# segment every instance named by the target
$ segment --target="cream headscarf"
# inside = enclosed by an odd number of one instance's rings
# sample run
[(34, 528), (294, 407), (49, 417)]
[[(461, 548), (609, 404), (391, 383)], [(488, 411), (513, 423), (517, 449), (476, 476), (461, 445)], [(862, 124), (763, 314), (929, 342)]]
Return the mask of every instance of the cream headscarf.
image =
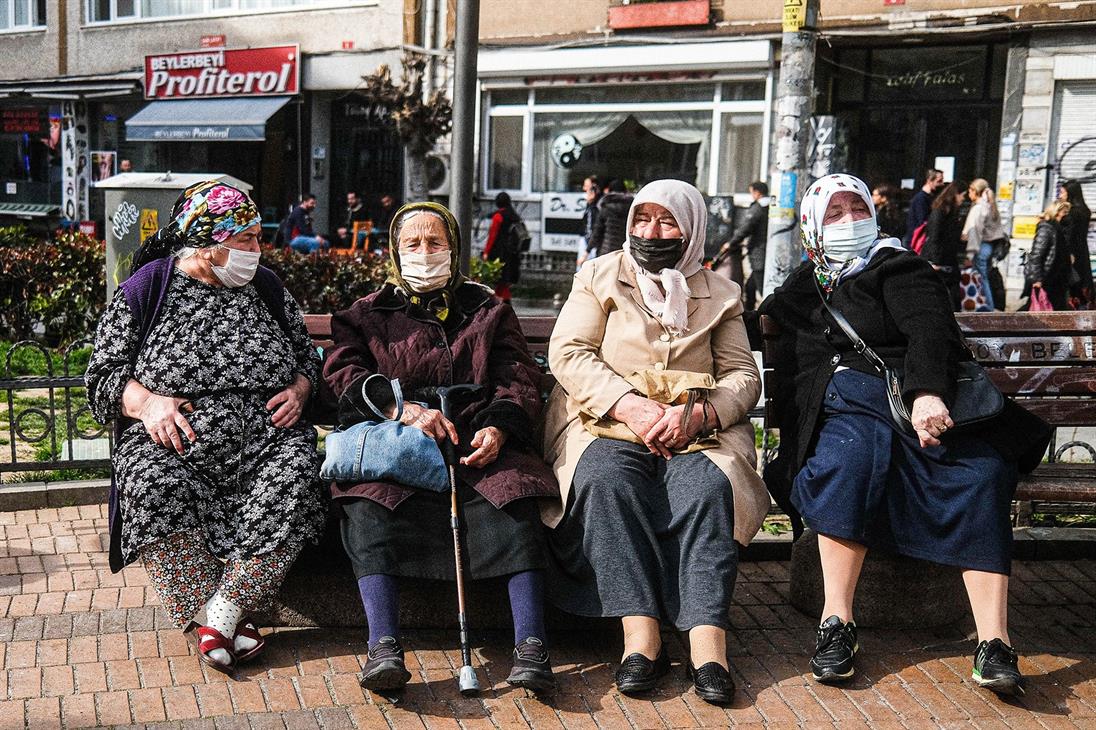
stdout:
[(665, 179), (654, 181), (643, 187), (633, 200), (627, 218), (626, 233), (631, 231), (637, 206), (647, 203), (660, 204), (673, 215), (684, 238), (684, 253), (675, 266), (654, 274), (643, 269), (631, 255), (629, 242), (624, 243), (625, 261), (633, 268), (644, 303), (653, 314), (676, 336), (687, 331), (687, 301), (691, 293), (685, 280), (700, 270), (704, 251), (707, 221), (707, 210), (703, 196), (697, 188), (683, 181)]

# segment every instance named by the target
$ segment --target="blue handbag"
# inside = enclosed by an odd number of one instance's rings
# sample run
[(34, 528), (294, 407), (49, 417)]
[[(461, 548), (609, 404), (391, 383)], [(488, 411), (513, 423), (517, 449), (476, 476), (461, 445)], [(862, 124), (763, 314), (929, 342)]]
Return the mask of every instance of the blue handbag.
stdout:
[[(355, 483), (379, 481), (394, 482), (404, 486), (439, 492), (449, 491), (448, 472), (442, 453), (434, 439), (418, 428), (402, 424), (399, 420), (403, 412), (404, 401), (398, 379), (390, 380), (379, 374), (373, 374), (362, 383), (363, 401), (380, 420), (370, 420), (337, 430), (328, 435), (325, 442), (325, 457), (320, 473), (321, 479)], [(382, 410), (376, 406), (370, 392), (377, 393), (379, 388), (385, 391), (389, 389), (395, 400), (396, 414), (394, 419), (388, 419)]]

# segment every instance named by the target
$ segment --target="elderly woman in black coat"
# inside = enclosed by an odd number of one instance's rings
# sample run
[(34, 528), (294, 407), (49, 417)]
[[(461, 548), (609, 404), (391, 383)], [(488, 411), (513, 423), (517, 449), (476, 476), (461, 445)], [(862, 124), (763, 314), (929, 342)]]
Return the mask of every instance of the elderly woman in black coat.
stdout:
[[(1021, 694), (1024, 688), (1007, 630), (1007, 592), (1011, 553), (1010, 503), (1019, 470), (1035, 468), (1050, 437), (1045, 423), (1008, 401), (1002, 414), (979, 426), (956, 429), (950, 413), (960, 361), (970, 358), (953, 315), (951, 300), (936, 272), (921, 258), (903, 250), (897, 239), (880, 238), (869, 191), (862, 181), (849, 175), (830, 175), (811, 186), (802, 203), (802, 233), (809, 261), (800, 266), (759, 308), (780, 323), (786, 350), (794, 354), (783, 377), (792, 387), (777, 392), (783, 451), (797, 470), (790, 499), (818, 537), (826, 601), (811, 667), (817, 682), (839, 682), (852, 676), (858, 643), (851, 602), (868, 546), (962, 568), (979, 638), (972, 673), (975, 682), (1003, 694)], [(903, 371), (902, 389), (916, 435), (908, 433), (891, 418), (885, 381), (845, 334), (824, 303), (843, 316), (888, 366)]]

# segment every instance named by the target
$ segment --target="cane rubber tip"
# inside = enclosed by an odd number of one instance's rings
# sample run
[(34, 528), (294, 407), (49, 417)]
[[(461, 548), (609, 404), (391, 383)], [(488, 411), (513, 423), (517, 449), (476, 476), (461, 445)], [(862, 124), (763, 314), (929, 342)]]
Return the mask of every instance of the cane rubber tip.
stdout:
[(480, 689), (479, 681), (474, 669), (470, 666), (466, 666), (461, 667), (459, 675), (459, 689), (462, 695), (469, 696), (475, 695), (479, 693)]

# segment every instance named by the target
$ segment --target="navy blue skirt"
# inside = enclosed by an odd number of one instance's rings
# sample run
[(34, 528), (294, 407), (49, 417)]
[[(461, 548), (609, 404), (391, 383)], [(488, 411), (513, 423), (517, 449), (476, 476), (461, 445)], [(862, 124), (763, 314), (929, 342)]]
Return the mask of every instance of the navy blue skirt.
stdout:
[(836, 371), (826, 389), (822, 423), (817, 445), (796, 477), (790, 497), (807, 525), (819, 534), (846, 539), (927, 561), (1009, 575), (1012, 547), (1010, 508), (1018, 477), (1016, 466), (983, 440), (957, 432), (946, 435), (941, 446), (922, 448), (917, 438), (901, 432), (892, 422), (883, 379), (853, 370)]

